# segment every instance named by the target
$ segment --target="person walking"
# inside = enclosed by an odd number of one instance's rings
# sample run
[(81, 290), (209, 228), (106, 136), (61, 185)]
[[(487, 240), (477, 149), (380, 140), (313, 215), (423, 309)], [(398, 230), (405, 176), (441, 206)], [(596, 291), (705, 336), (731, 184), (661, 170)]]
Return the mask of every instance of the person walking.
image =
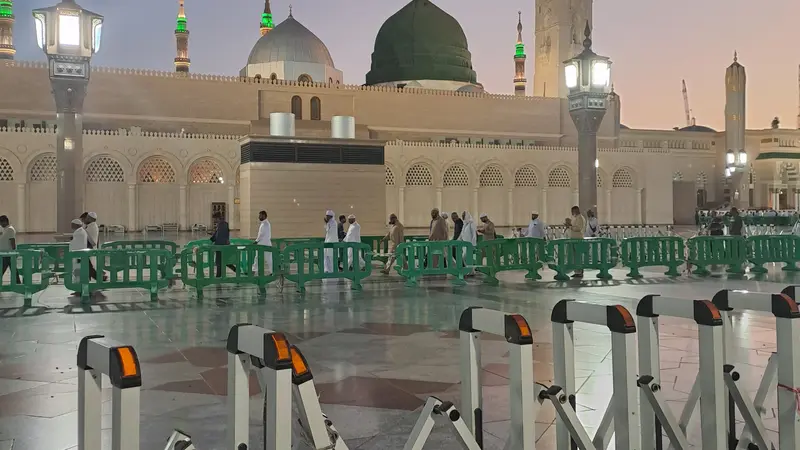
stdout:
[[(213, 218), (216, 223), (216, 230), (213, 234), (210, 239), (214, 245), (223, 246), (230, 246), (230, 231), (228, 223), (220, 212), (215, 212)], [(217, 251), (215, 254), (216, 278), (222, 277), (222, 269), (224, 256), (222, 251)], [(237, 271), (236, 265), (229, 264), (225, 266), (235, 272)]]
[[(272, 246), (271, 237), (271, 223), (269, 222), (267, 212), (263, 210), (259, 212), (259, 222), (260, 222), (257, 236), (254, 245)], [(265, 274), (271, 274), (273, 270), (272, 267), (272, 252), (265, 252), (264, 258)], [(257, 273), (258, 261), (256, 257), (253, 263), (252, 272)]]
[[(571, 239), (583, 239), (586, 231), (586, 221), (583, 215), (582, 215), (578, 206), (573, 206), (571, 210), (572, 217), (565, 219), (565, 224), (568, 230), (568, 237)], [(579, 269), (571, 276), (574, 278), (583, 278), (583, 270)], [(579, 260), (579, 255), (573, 253), (572, 257), (576, 260)]]
[(389, 274), (392, 267), (396, 259), (397, 247), (400, 244), (404, 242), (404, 227), (395, 214), (394, 213), (389, 216), (389, 230), (386, 236), (381, 241), (389, 241), (387, 263), (382, 271), (385, 274)]
[[(1, 215), (0, 218), (0, 252), (12, 252), (16, 251), (16, 232), (15, 227), (11, 226), (9, 218), (5, 215)], [(7, 270), (11, 269), (11, 272), (16, 274), (15, 278), (18, 285), (22, 283), (19, 272), (12, 268), (12, 257), (4, 256), (2, 259), (2, 272), (0, 272), (0, 280), (4, 276)]]
[(731, 225), (729, 229), (729, 234), (736, 236), (741, 236), (743, 232), (743, 220), (737, 208), (733, 207), (730, 211), (731, 219)]

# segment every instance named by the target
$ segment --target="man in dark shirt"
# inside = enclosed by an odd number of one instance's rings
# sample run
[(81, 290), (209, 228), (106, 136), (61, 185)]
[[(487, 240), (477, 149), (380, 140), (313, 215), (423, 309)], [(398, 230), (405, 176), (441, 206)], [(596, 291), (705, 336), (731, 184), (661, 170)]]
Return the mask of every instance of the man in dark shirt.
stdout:
[(713, 236), (720, 236), (724, 235), (724, 224), (722, 218), (716, 212), (712, 212), (712, 218), (708, 228), (709, 234)]
[(459, 240), (463, 227), (463, 221), (456, 212), (451, 213), (451, 218), (454, 223), (454, 229), (453, 236), (452, 240)]
[[(230, 232), (228, 223), (224, 218), (221, 213), (217, 212), (213, 214), (213, 218), (216, 222), (216, 229), (210, 239), (214, 245), (230, 245)], [(216, 277), (222, 277), (222, 266), (223, 256), (221, 251), (216, 251), (215, 255)], [(232, 264), (228, 264), (227, 267), (236, 272), (236, 266)]]
[(740, 236), (742, 235), (743, 225), (743, 220), (739, 213), (737, 208), (733, 207), (730, 211), (731, 219), (731, 225), (729, 231), (729, 235), (733, 235)]
[(338, 219), (339, 219), (337, 231), (338, 231), (338, 238), (340, 242), (342, 242), (346, 235), (346, 233), (344, 229), (344, 226), (347, 221), (347, 219), (345, 215), (340, 215)]

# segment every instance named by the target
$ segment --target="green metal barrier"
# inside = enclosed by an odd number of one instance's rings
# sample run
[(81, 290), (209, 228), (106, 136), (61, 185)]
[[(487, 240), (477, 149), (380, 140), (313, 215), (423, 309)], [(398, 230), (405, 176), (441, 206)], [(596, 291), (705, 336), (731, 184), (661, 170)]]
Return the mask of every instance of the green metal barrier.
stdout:
[[(371, 249), (368, 245), (361, 243), (340, 242), (336, 243), (307, 242), (287, 246), (281, 253), (282, 260), (286, 262), (284, 273), (285, 278), (297, 284), (297, 290), (301, 293), (305, 291), (305, 285), (308, 281), (327, 279), (348, 279), (352, 281), (351, 288), (358, 291), (362, 288), (361, 281), (372, 273), (371, 261), (372, 257)], [(324, 272), (324, 259), (326, 250), (332, 258), (332, 272)], [(295, 262), (296, 266), (296, 272), (290, 272), (289, 261)], [(365, 266), (361, 267), (360, 260), (364, 261)]]
[(740, 274), (744, 272), (742, 267), (747, 259), (747, 243), (744, 237), (740, 236), (696, 236), (687, 240), (688, 255), (687, 263), (691, 271), (691, 266), (696, 266), (692, 273), (699, 275), (707, 275), (711, 272), (706, 268), (711, 265), (728, 265), (727, 273)]
[(548, 255), (553, 261), (549, 263), (549, 267), (557, 272), (555, 279), (559, 281), (565, 281), (569, 279), (568, 272), (578, 270), (599, 270), (598, 279), (612, 279), (609, 270), (617, 265), (617, 255), (616, 240), (609, 238), (587, 238), (585, 239), (560, 239), (548, 241)]
[(38, 243), (36, 244), (20, 244), (17, 246), (17, 250), (40, 250), (45, 252), (47, 264), (42, 264), (42, 267), (46, 270), (55, 274), (63, 274), (67, 270), (65, 269), (66, 255), (69, 250), (69, 243)]
[[(316, 244), (324, 242), (324, 238), (320, 237), (308, 237), (306, 238), (286, 238), (272, 239), (272, 245), (282, 252), (286, 247), (296, 244), (315, 243)], [(293, 259), (287, 262), (287, 264), (293, 264), (297, 262)]]
[[(148, 249), (146, 250), (87, 250), (68, 252), (65, 267), (65, 286), (69, 289), (80, 293), (82, 301), (87, 302), (92, 292), (98, 290), (139, 288), (148, 290), (152, 301), (158, 300), (158, 289), (167, 288), (172, 277), (171, 269), (175, 264), (175, 255), (166, 250), (160, 249)], [(95, 259), (95, 267), (99, 280), (91, 280), (89, 271), (91, 258)], [(109, 272), (108, 280), (103, 280), (104, 272)], [(164, 270), (169, 267), (169, 271)]]
[(496, 286), (500, 281), (495, 277), (498, 272), (516, 270), (527, 270), (526, 279), (538, 280), (542, 278), (538, 272), (542, 267), (547, 258), (546, 249), (546, 243), (545, 239), (523, 237), (523, 238), (486, 240), (479, 242), (477, 248), (477, 256), (484, 261), (477, 266), (476, 270), (486, 275), (485, 283)]
[(669, 269), (664, 274), (670, 276), (679, 276), (678, 267), (684, 263), (684, 244), (683, 239), (677, 236), (662, 236), (658, 237), (636, 237), (626, 238), (621, 241), (619, 250), (623, 266), (631, 269), (627, 276), (634, 278), (641, 278), (640, 267), (665, 266)]
[(800, 236), (791, 235), (764, 235), (752, 236), (747, 238), (748, 246), (748, 261), (753, 264), (749, 271), (756, 273), (766, 273), (767, 269), (763, 265), (767, 263), (785, 263), (783, 271), (797, 271), (797, 261), (800, 260)]
[(135, 250), (163, 249), (169, 251), (176, 256), (178, 252), (179, 245), (172, 241), (156, 240), (144, 240), (138, 241), (132, 240), (130, 241), (116, 241), (106, 242), (101, 244), (101, 249), (108, 250), (114, 249)]
[[(216, 245), (185, 249), (180, 255), (181, 278), (185, 286), (195, 288), (198, 300), (203, 300), (203, 290), (206, 286), (220, 284), (256, 285), (262, 298), (266, 293), (266, 286), (282, 274), (280, 253), (276, 247), (248, 244), (250, 245)], [(216, 273), (216, 257), (222, 258), (220, 275)], [(272, 271), (269, 271), (268, 259), (272, 258)], [(189, 273), (188, 267), (195, 267), (193, 273)]]
[[(47, 258), (45, 252), (41, 250), (19, 250), (8, 252), (0, 252), (0, 260), (9, 259), (9, 278), (6, 282), (4, 277), (0, 277), (0, 292), (12, 292), (22, 294), (24, 298), (24, 306), (30, 307), (33, 294), (42, 291), (48, 287), (50, 279), (53, 275), (49, 270), (43, 270), (42, 263), (47, 263)], [(33, 274), (40, 274), (40, 280), (34, 281)], [(16, 283), (18, 275), (20, 278), (20, 283)]]
[(451, 275), (455, 277), (453, 284), (465, 284), (464, 277), (475, 269), (474, 260), (475, 247), (471, 243), (463, 241), (425, 241), (423, 242), (405, 242), (397, 246), (397, 257), (395, 270), (406, 279), (406, 285), (411, 286), (417, 285), (418, 278), (428, 275)]

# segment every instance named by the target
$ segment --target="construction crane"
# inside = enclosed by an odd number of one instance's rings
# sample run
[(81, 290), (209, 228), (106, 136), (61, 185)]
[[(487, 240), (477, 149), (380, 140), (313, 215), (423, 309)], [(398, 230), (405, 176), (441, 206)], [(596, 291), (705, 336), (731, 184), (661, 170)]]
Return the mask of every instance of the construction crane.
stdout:
[(686, 126), (693, 126), (693, 119), (691, 116), (691, 111), (689, 106), (688, 93), (686, 85), (685, 78), (682, 82), (682, 91), (684, 103), (685, 114)]

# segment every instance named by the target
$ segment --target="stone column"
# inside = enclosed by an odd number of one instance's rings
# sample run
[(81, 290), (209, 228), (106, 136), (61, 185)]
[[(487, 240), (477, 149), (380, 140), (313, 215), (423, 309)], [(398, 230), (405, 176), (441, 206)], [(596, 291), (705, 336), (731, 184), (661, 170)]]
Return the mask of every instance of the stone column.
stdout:
[(480, 214), (482, 214), (478, 211), (479, 205), (479, 199), (478, 188), (473, 188), (472, 211), (473, 218), (477, 220)]
[(642, 193), (643, 189), (636, 189), (636, 194), (635, 215), (635, 219), (637, 224), (643, 224), (642, 198)]
[(800, 211), (800, 191), (800, 187), (795, 187), (794, 190), (794, 206), (796, 211)]
[(514, 212), (513, 193), (513, 189), (509, 188), (511, 189), (508, 189), (508, 225), (510, 226), (514, 226)]
[(405, 221), (404, 214), (404, 189), (406, 189), (402, 186), (398, 188), (398, 209), (397, 214), (400, 221), (403, 222)]
[(543, 220), (547, 223), (548, 217), (547, 206), (547, 189), (542, 187), (541, 192), (541, 209), (540, 214)]
[(128, 223), (127, 225), (128, 231), (133, 231), (137, 229), (137, 201), (136, 192), (137, 184), (128, 184)]
[(191, 227), (187, 222), (187, 185), (179, 185), (179, 229), (183, 230), (187, 230)]
[(436, 202), (437, 208), (439, 208), (441, 212), (443, 207), (442, 202), (442, 187), (437, 187), (436, 190)]
[(607, 216), (605, 218), (605, 222), (608, 223), (614, 223), (612, 220), (612, 189), (607, 189), (606, 192), (606, 212)]
[[(572, 201), (572, 205), (568, 205), (568, 208), (571, 208), (572, 206), (579, 205), (580, 196), (579, 191), (577, 189), (573, 191)], [(581, 213), (585, 213), (586, 211), (582, 209), (581, 208)], [(596, 194), (595, 197), (596, 199)]]
[(228, 186), (227, 217), (230, 229), (236, 229), (236, 224), (239, 220), (234, 215), (235, 188), (232, 184)]
[(26, 186), (24, 182), (17, 185), (17, 211), (16, 213), (17, 217), (13, 219), (13, 223), (15, 227), (18, 232), (25, 232), (27, 224), (26, 217), (26, 201), (25, 190)]

